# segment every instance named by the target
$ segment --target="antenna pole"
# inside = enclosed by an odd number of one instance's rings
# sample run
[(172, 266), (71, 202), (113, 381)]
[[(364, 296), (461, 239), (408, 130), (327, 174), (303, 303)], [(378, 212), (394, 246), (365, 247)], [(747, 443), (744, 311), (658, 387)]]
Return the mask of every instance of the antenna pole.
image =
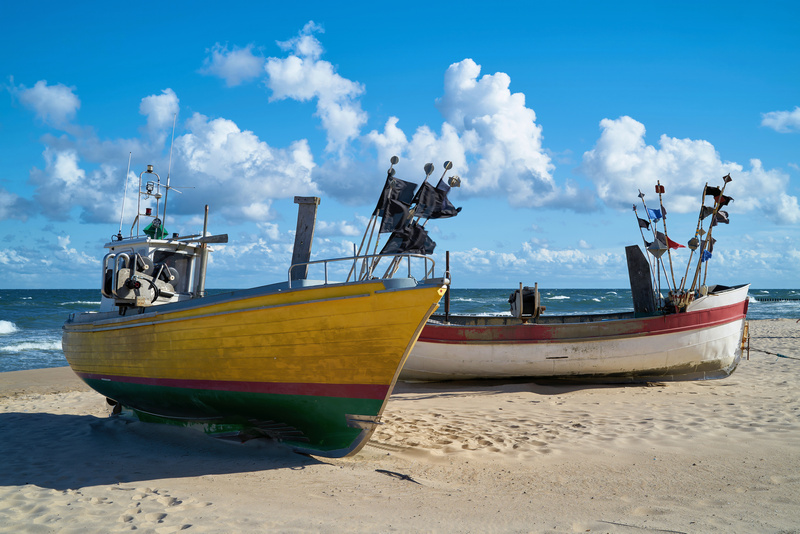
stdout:
[(131, 160), (132, 152), (129, 152), (129, 158), (127, 170), (125, 175), (124, 184), (124, 190), (122, 202), (122, 206), (120, 219), (120, 223), (118, 232), (118, 236), (121, 240), (121, 232), (123, 221), (124, 216), (125, 202), (127, 194), (128, 174), (129, 176)]
[(172, 156), (174, 141), (174, 136), (177, 113), (175, 113), (173, 119), (172, 140), (171, 140), (169, 160), (167, 180), (165, 193), (164, 198), (164, 203), (162, 223), (162, 228), (166, 228), (166, 219), (167, 199), (170, 188), (170, 178), (171, 170)]

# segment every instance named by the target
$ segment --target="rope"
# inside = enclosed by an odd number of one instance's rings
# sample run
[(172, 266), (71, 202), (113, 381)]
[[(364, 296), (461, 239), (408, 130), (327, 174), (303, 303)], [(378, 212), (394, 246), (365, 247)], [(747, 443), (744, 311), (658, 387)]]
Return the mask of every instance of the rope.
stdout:
[(760, 349), (754, 349), (754, 348), (750, 350), (761, 352), (764, 353), (778, 357), (797, 360), (800, 360), (800, 358), (785, 355), (777, 353), (775, 353)]

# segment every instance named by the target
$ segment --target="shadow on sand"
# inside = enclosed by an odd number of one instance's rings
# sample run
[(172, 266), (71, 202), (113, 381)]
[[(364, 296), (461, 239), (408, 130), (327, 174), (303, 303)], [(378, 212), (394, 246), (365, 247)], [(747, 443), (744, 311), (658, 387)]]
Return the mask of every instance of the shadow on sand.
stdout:
[(294, 453), (287, 447), (270, 440), (260, 439), (242, 443), (216, 439), (194, 430), (128, 420), (116, 417), (104, 417), (13, 412), (0, 414), (0, 454), (0, 486), (16, 486), (30, 484), (57, 490), (168, 478), (175, 478), (276, 469), (302, 469), (322, 462), (314, 458)]
[(412, 399), (450, 397), (462, 395), (491, 395), (505, 393), (517, 393), (524, 392), (545, 396), (566, 394), (577, 391), (596, 389), (642, 388), (667, 385), (659, 382), (623, 383), (608, 383), (584, 381), (573, 381), (550, 379), (538, 379), (534, 381), (530, 379), (490, 379), (432, 382), (408, 382), (398, 381), (393, 391), (392, 400), (403, 400), (404, 396)]

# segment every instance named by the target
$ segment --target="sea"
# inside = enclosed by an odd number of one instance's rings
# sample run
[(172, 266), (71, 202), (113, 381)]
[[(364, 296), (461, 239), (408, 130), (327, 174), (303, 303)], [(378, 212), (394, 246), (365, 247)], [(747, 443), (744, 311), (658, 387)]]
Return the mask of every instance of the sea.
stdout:
[[(95, 289), (70, 289), (64, 290), (24, 289), (0, 290), (0, 372), (67, 366), (61, 347), (62, 325), (70, 313), (98, 310), (100, 303), (99, 291)], [(546, 315), (623, 312), (632, 310), (630, 289), (539, 289)], [(751, 289), (749, 293), (748, 319), (788, 318), (800, 319), (800, 289)], [(453, 288), (450, 299), (450, 313), (476, 315), (509, 314), (508, 299), (513, 289), (465, 289)], [(209, 295), (229, 290), (208, 290)], [(443, 302), (439, 312), (444, 312)]]

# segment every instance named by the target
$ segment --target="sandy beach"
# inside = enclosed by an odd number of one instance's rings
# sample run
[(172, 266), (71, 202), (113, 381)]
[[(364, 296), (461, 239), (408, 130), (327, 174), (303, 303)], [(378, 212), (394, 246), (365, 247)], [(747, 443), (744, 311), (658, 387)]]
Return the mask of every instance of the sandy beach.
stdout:
[(359, 454), (339, 461), (297, 455), (278, 443), (253, 440), (242, 444), (212, 439), (198, 432), (112, 418), (103, 397), (86, 388), (68, 368), (0, 373), (0, 532), (216, 532), (672, 532), (800, 532), (800, 359), (800, 325), (795, 319), (750, 321), (751, 352), (732, 376), (724, 380), (619, 386), (520, 381), (399, 384), (384, 413), (384, 424)]

